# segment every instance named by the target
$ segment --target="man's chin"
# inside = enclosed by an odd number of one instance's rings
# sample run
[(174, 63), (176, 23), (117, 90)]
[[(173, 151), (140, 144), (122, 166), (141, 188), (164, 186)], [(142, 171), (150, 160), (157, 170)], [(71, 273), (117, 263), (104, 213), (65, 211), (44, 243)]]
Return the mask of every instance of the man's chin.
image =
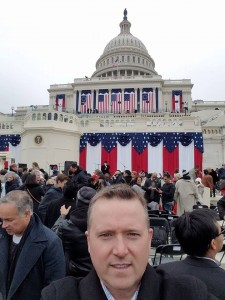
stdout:
[(10, 230), (6, 230), (6, 231), (8, 234), (9, 235), (14, 235), (14, 232)]

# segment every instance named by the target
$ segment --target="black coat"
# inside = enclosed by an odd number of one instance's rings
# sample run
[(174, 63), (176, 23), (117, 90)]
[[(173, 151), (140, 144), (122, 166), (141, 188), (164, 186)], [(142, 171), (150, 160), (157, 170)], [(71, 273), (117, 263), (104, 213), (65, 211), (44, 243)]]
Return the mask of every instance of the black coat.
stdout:
[(223, 300), (225, 299), (225, 271), (221, 268), (214, 262), (210, 260), (202, 258), (197, 258), (188, 256), (184, 260), (176, 262), (161, 264), (158, 268), (165, 271), (170, 273), (171, 275), (175, 275), (180, 276), (185, 274), (194, 276), (198, 278), (207, 285), (209, 292), (217, 297), (218, 299)]
[(165, 203), (174, 201), (174, 199), (175, 187), (173, 183), (164, 183), (161, 188), (162, 192), (162, 203)]
[(225, 212), (225, 194), (217, 203), (218, 213), (219, 211), (219, 216), (221, 220), (224, 220)]
[(84, 186), (88, 186), (88, 177), (86, 173), (85, 173), (81, 167), (78, 167), (77, 171), (75, 172), (71, 178), (72, 183), (73, 183), (75, 188), (79, 189)]
[(0, 299), (6, 300), (39, 300), (40, 298), (41, 290), (51, 282), (65, 276), (65, 262), (61, 240), (49, 229), (44, 226), (43, 225), (38, 217), (34, 214), (32, 217), (32, 224), (24, 242), (23, 242), (21, 251), (17, 260), (16, 266), (8, 293), (8, 297), (6, 297), (7, 284), (9, 273), (9, 263), (11, 238), (0, 225)]
[(63, 198), (51, 201), (49, 205), (48, 206), (45, 218), (44, 225), (45, 225), (50, 228), (52, 228), (52, 227), (60, 216), (60, 209), (64, 204), (67, 209), (70, 205), (71, 207), (71, 208), (67, 216), (66, 215), (66, 219), (69, 219), (70, 215), (70, 214), (76, 207), (76, 202), (74, 199), (62, 197)]
[(45, 218), (48, 206), (51, 202), (52, 201), (59, 199), (62, 197), (63, 193), (62, 189), (59, 187), (52, 186), (47, 192), (46, 192), (39, 206), (38, 210), (40, 215), (43, 222), (45, 221)]
[(9, 192), (14, 190), (18, 188), (19, 186), (19, 184), (17, 180), (14, 180), (10, 181), (6, 181), (5, 184), (5, 192), (6, 194), (9, 193)]
[(146, 179), (145, 183), (143, 187), (143, 188), (145, 191), (145, 198), (147, 201), (149, 203), (153, 201), (159, 203), (160, 199), (160, 195), (158, 191), (156, 190), (152, 190), (148, 188), (153, 186), (157, 189), (161, 189), (161, 181), (159, 179), (155, 180), (153, 180), (149, 178), (150, 179)]
[[(169, 274), (157, 273), (149, 264), (142, 278), (137, 300), (203, 300), (216, 300), (217, 298), (208, 294), (206, 285), (198, 279), (192, 276), (188, 276), (170, 277)], [(42, 291), (42, 296), (41, 300), (64, 300), (68, 299), (73, 300), (107, 300), (96, 272), (93, 269), (85, 278), (80, 281), (77, 280), (73, 277), (67, 277), (61, 280), (57, 280), (51, 284)]]
[(92, 267), (90, 256), (88, 251), (87, 240), (85, 234), (86, 229), (87, 231), (87, 214), (88, 206), (85, 207), (77, 208), (71, 212), (69, 220), (63, 219), (66, 217), (60, 216), (52, 228), (62, 240), (67, 261), (67, 266), (68, 274), (77, 277), (83, 277), (88, 274)]

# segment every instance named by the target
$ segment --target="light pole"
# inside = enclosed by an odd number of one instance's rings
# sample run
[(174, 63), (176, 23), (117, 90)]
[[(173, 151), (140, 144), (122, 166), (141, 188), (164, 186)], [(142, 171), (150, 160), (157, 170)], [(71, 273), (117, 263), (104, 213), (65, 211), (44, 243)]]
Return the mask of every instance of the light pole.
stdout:
[(14, 107), (12, 106), (11, 108), (12, 112), (12, 117), (14, 114)]
[(168, 104), (166, 99), (165, 103), (166, 109), (165, 111), (167, 112), (167, 104)]

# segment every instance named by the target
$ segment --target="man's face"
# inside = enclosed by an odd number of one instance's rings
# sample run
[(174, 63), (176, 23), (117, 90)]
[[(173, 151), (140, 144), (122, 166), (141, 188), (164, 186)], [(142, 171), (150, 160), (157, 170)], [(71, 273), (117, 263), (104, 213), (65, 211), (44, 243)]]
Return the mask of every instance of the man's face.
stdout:
[(104, 178), (105, 176), (105, 180), (109, 180), (111, 176), (110, 175), (109, 173), (105, 173)]
[(111, 200), (101, 199), (94, 204), (90, 220), (90, 227), (88, 232), (86, 232), (89, 250), (94, 267), (100, 279), (114, 296), (117, 291), (134, 293), (139, 284), (147, 265), (150, 245), (152, 235), (152, 231), (148, 226), (144, 209), (138, 200), (127, 201), (115, 199)]
[(153, 173), (151, 177), (152, 180), (157, 180), (157, 173)]
[(62, 190), (67, 182), (67, 180), (63, 180), (65, 181), (60, 182), (62, 181), (58, 181), (57, 186), (58, 184), (58, 188), (59, 186)]
[(220, 234), (223, 229), (224, 231), (224, 229), (217, 221), (216, 225), (218, 229), (218, 236), (214, 239), (216, 247), (216, 249), (217, 253), (221, 251), (223, 247), (224, 235), (225, 234)]
[(12, 174), (9, 174), (7, 178), (7, 182), (8, 180), (9, 182), (14, 180), (14, 178)]
[(4, 203), (0, 204), (0, 218), (2, 221), (2, 228), (4, 228), (9, 235), (22, 235), (25, 230), (27, 227), (30, 221), (31, 214), (29, 210), (26, 211), (24, 215), (19, 215), (15, 205), (12, 203)]
[(72, 171), (70, 172), (74, 173), (78, 170), (76, 169), (78, 168), (70, 166), (69, 171)]
[(165, 183), (169, 183), (170, 182), (170, 178), (169, 178), (165, 176), (163, 179)]

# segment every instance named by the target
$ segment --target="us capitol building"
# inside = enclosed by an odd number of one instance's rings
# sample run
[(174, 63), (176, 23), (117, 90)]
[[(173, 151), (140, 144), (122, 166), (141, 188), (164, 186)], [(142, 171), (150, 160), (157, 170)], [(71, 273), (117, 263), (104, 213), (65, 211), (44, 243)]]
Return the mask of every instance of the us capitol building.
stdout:
[(191, 169), (196, 163), (202, 168), (213, 167), (220, 167), (225, 161), (225, 102), (206, 102), (202, 100), (192, 100), (192, 90), (193, 84), (190, 79), (174, 80), (164, 80), (155, 69), (155, 62), (142, 42), (131, 34), (131, 24), (128, 20), (126, 8), (123, 13), (123, 19), (120, 24), (120, 33), (107, 44), (103, 52), (96, 62), (96, 69), (91, 77), (79, 78), (68, 84), (58, 84), (50, 85), (49, 91), (49, 105), (33, 105), (26, 107), (17, 107), (14, 114), (0, 114), (0, 168), (7, 167), (13, 162), (30, 167), (34, 160), (48, 172), (50, 165), (56, 164), (59, 170), (63, 170), (65, 161), (78, 161), (82, 167), (91, 173), (106, 160), (110, 164), (112, 173), (117, 169), (130, 169), (138, 171), (144, 170), (149, 172), (166, 170), (173, 173), (175, 168), (184, 169)]

